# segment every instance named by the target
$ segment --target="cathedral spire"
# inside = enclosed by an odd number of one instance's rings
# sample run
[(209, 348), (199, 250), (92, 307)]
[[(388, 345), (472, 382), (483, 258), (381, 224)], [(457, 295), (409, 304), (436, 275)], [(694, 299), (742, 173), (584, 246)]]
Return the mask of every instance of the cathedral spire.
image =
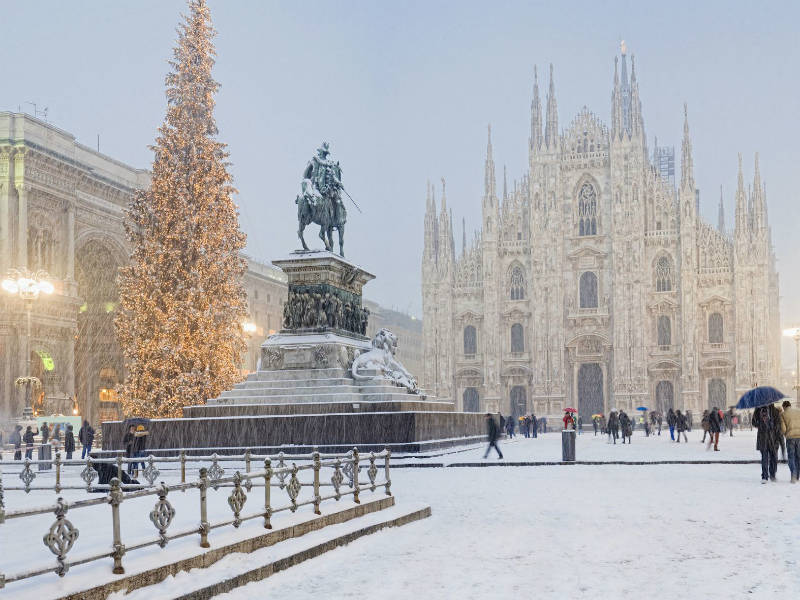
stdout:
[(467, 242), (465, 224), (465, 218), (462, 217), (462, 259), (466, 254)]
[(748, 230), (748, 225), (749, 217), (747, 207), (747, 200), (744, 183), (742, 164), (742, 156), (739, 152), (738, 159), (738, 180), (736, 196), (735, 221), (735, 235), (738, 237), (745, 235)]
[(724, 199), (723, 191), (723, 187), (724, 186), (720, 185), (720, 198), (718, 210), (718, 231), (723, 234), (725, 234), (725, 221), (724, 210), (723, 197)]
[(681, 184), (681, 189), (694, 190), (693, 164), (691, 144), (689, 132), (688, 115), (688, 108), (686, 103), (684, 103), (684, 130), (682, 146)]
[(487, 150), (485, 166), (485, 195), (488, 200), (493, 200), (496, 196), (496, 190), (495, 167), (493, 159), (493, 155), (491, 137), (491, 126), (489, 123), (488, 128), (488, 135)]
[(619, 139), (621, 137), (622, 127), (622, 103), (618, 68), (619, 62), (618, 57), (615, 56), (614, 61), (614, 85), (612, 95), (612, 137)]
[(635, 58), (632, 54), (631, 59), (631, 91), (630, 108), (631, 134), (635, 136), (640, 135), (644, 139), (644, 128), (638, 84), (635, 69)]
[(426, 196), (425, 233), (423, 255), (423, 261), (428, 264), (435, 264), (438, 252), (438, 231), (435, 200), (433, 193), (433, 187), (429, 180), (426, 183), (427, 192)]
[(555, 148), (558, 142), (558, 119), (554, 85), (553, 66), (551, 62), (550, 67), (550, 79), (547, 103), (547, 108), (545, 136), (545, 143), (549, 149)]
[(759, 164), (759, 154), (755, 153), (755, 166), (753, 186), (753, 211), (752, 218), (754, 231), (760, 230), (766, 226), (766, 208), (764, 190), (762, 186)]
[(621, 74), (620, 97), (622, 113), (621, 130), (630, 135), (631, 133), (631, 90), (628, 78), (627, 67), (627, 48), (623, 39), (620, 44), (621, 48)]
[(507, 174), (506, 165), (504, 165), (503, 170), (503, 201), (505, 202), (507, 199)]
[(538, 80), (538, 75), (536, 66), (534, 66), (534, 76), (533, 97), (531, 105), (531, 124), (530, 151), (536, 151), (541, 148), (542, 142), (542, 110), (539, 91)]

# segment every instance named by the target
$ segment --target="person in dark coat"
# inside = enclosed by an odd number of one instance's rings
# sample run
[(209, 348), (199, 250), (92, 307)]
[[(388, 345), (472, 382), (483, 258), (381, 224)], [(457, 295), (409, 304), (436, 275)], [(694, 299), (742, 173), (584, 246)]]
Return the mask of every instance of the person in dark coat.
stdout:
[(14, 455), (14, 460), (21, 460), (22, 456), (21, 452), (22, 436), (21, 434), (22, 426), (16, 425), (12, 433), (9, 438), (9, 443), (13, 444), (15, 452)]
[(680, 410), (676, 410), (676, 421), (677, 437), (676, 442), (680, 443), (681, 434), (683, 434), (685, 442), (688, 443), (688, 438), (686, 433), (687, 427), (687, 423), (686, 416), (682, 414)]
[(512, 415), (511, 417), (507, 418), (505, 424), (505, 426), (506, 432), (509, 438), (513, 438), (514, 436), (514, 420)]
[[(123, 438), (122, 443), (125, 450), (125, 456), (129, 459), (134, 458), (135, 426), (131, 425)], [(132, 460), (128, 465), (127, 471), (129, 475), (133, 475), (135, 464)]]
[(609, 443), (613, 437), (613, 442), (615, 445), (619, 434), (619, 419), (617, 411), (612, 410), (609, 415), (607, 430), (609, 438)]
[(667, 414), (666, 421), (667, 419), (667, 424), (669, 428), (672, 441), (675, 439), (674, 433), (676, 422), (676, 415), (673, 409), (671, 407)]
[(599, 417), (595, 416), (592, 418), (592, 422), (594, 434), (595, 438), (598, 434), (599, 426)]
[[(143, 425), (138, 425), (134, 434), (134, 439), (132, 449), (134, 458), (145, 458), (146, 442), (149, 433)], [(143, 460), (140, 464), (143, 471), (145, 468), (145, 464)], [(138, 467), (135, 474), (138, 478)], [(136, 466), (137, 462), (133, 464)]]
[(73, 431), (73, 425), (69, 424), (65, 434), (64, 447), (66, 454), (66, 460), (72, 460), (72, 455), (75, 450), (75, 441)]
[(85, 459), (87, 455), (90, 455), (94, 439), (95, 431), (89, 424), (88, 420), (84, 420), (84, 423), (80, 430), (78, 435), (79, 441), (82, 445), (82, 459)]
[(489, 444), (484, 455), (485, 460), (488, 456), (489, 452), (493, 448), (497, 451), (499, 460), (503, 458), (503, 455), (497, 444), (500, 433), (497, 423), (489, 412), (486, 415), (487, 439)]
[(719, 451), (718, 445), (721, 428), (721, 420), (719, 407), (713, 407), (709, 414), (709, 428), (710, 438), (706, 449), (710, 449), (713, 441), (715, 451)]
[(538, 436), (538, 426), (539, 424), (537, 418), (534, 413), (531, 414), (532, 428), (532, 434), (533, 438), (537, 438)]
[(50, 436), (50, 430), (47, 423), (45, 421), (40, 429), (41, 437), (41, 441), (42, 445), (47, 444)]
[(756, 448), (761, 452), (762, 484), (767, 482), (767, 480), (776, 481), (777, 461), (777, 452), (779, 444), (779, 435), (781, 424), (780, 411), (773, 405), (756, 408), (752, 418), (753, 425), (757, 427), (757, 439)]
[(25, 455), (26, 459), (32, 459), (33, 448), (34, 444), (34, 434), (32, 430), (31, 426), (27, 426), (23, 439), (26, 445), (26, 450)]
[(619, 415), (619, 426), (621, 431), (622, 437), (622, 443), (625, 444), (625, 438), (628, 437), (628, 443), (631, 444), (632, 430), (632, 424), (630, 418), (624, 411), (625, 410), (620, 410)]

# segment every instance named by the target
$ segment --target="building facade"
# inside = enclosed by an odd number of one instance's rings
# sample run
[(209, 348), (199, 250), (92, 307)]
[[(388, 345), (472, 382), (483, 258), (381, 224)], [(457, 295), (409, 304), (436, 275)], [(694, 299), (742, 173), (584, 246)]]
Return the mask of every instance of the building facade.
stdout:
[(752, 184), (746, 188), (740, 155), (733, 232), (725, 231), (723, 212), (716, 228), (701, 220), (686, 107), (681, 155), (680, 181), (670, 182), (669, 151), (659, 150), (649, 155), (634, 61), (629, 67), (624, 53), (615, 59), (610, 128), (585, 107), (563, 131), (559, 129), (552, 65), (544, 114), (536, 77), (534, 81), (528, 170), (509, 188), (497, 191), (490, 129), (486, 161), (481, 227), (469, 244), (464, 231), (461, 256), (456, 255), (452, 222), (443, 181), (439, 208), (431, 185), (428, 191), (422, 271), (424, 370), (423, 384), (439, 397), (453, 398), (464, 411), (554, 414), (573, 404), (585, 418), (614, 408), (688, 409), (696, 412), (711, 406), (727, 407), (752, 385), (776, 382), (780, 367), (777, 275), (767, 216), (766, 196), (756, 154)]

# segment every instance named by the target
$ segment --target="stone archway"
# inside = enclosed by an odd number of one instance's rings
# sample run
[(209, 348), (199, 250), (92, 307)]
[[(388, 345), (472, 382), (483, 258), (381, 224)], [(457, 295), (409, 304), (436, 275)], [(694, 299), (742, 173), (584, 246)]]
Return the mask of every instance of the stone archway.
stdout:
[(124, 371), (123, 355), (117, 342), (114, 319), (119, 300), (116, 282), (118, 269), (122, 262), (117, 249), (101, 239), (89, 239), (76, 251), (75, 275), (78, 286), (78, 295), (82, 303), (78, 310), (77, 325), (78, 329), (75, 344), (75, 387), (78, 404), (84, 418), (96, 423), (108, 418), (117, 418), (120, 413), (115, 393), (111, 393), (111, 383), (121, 383)]
[(603, 371), (600, 363), (582, 363), (579, 368), (577, 377), (578, 391), (578, 411), (584, 423), (591, 423), (591, 414), (604, 413), (604, 391)]

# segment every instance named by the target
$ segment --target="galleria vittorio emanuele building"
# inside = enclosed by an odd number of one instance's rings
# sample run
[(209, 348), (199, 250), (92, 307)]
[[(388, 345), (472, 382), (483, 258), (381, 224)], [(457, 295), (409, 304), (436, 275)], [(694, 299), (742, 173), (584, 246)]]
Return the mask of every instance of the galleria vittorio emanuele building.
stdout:
[[(727, 407), (753, 385), (775, 382), (779, 371), (779, 287), (767, 215), (766, 193), (759, 174), (758, 157), (751, 163), (753, 183), (746, 183), (739, 155), (734, 227), (727, 230), (720, 200), (719, 222), (715, 227), (700, 219), (688, 116), (684, 122), (679, 181), (674, 178), (674, 152), (648, 149), (635, 67), (622, 52), (621, 61), (615, 57), (610, 128), (586, 107), (560, 131), (552, 66), (544, 111), (536, 79), (533, 90), (528, 171), (498, 194), (490, 133), (486, 159), (481, 231), (456, 254), (452, 218), (443, 188), (438, 207), (432, 187), (428, 192), (422, 274), (425, 387), (438, 397), (454, 399), (466, 411), (500, 410), (503, 414), (556, 414), (566, 406), (575, 405), (583, 417), (615, 407), (630, 410), (642, 405), (663, 410), (671, 407), (696, 411), (712, 406)], [(732, 182), (737, 158), (735, 150), (719, 148), (730, 157)]]

